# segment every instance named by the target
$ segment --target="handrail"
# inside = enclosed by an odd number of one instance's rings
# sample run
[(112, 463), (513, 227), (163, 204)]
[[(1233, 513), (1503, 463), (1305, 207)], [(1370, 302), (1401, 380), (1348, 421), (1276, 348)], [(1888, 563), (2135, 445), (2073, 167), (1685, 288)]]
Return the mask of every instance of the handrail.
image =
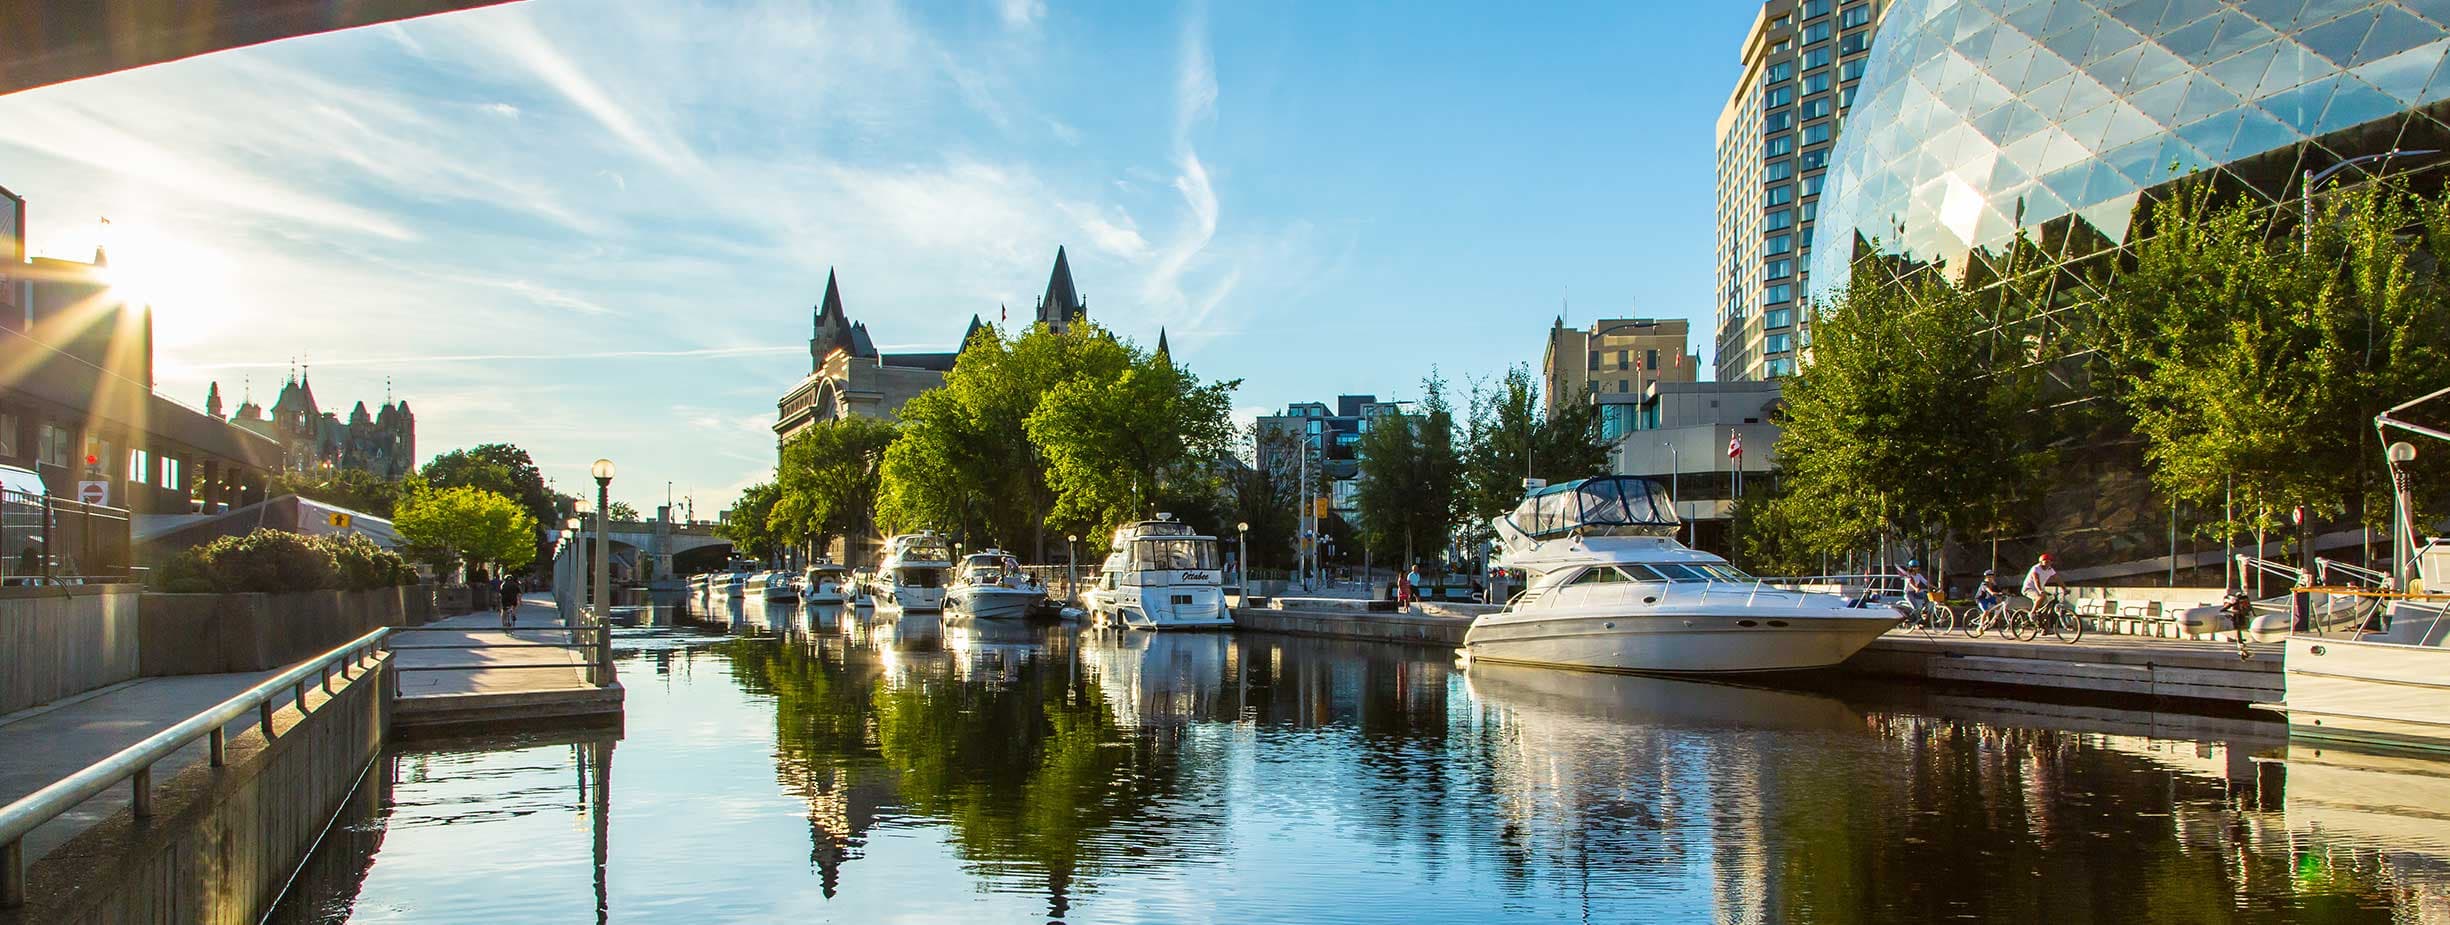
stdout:
[(224, 727), (254, 711), (270, 738), (275, 698), (293, 697), (303, 713), (307, 678), (318, 678), (329, 693), (331, 671), (337, 664), (345, 678), (351, 662), (359, 665), (379, 647), (391, 629), (385, 626), (288, 669), (279, 674), (0, 809), (0, 909), (23, 905), (25, 889), (22, 839), (37, 828), (121, 782), (135, 779), (131, 812), (138, 817), (151, 816), (152, 766), (199, 738), (211, 737), (211, 765), (225, 765)]
[(2390, 580), (2389, 573), (2330, 559), (2318, 557), (2316, 561), (2318, 579), (2324, 583), (2331, 583), (2330, 573), (2335, 570), (2345, 573), (2355, 579), (2361, 579), (2376, 586), (2381, 586)]

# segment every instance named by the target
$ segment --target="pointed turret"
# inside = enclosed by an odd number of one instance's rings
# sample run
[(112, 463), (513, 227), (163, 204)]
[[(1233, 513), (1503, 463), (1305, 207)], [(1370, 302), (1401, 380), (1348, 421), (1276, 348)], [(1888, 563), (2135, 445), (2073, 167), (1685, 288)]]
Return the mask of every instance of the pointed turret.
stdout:
[(368, 408), (364, 401), (360, 400), (355, 405), (349, 416), (348, 423), (352, 426), (363, 426), (372, 424), (372, 417)]
[(851, 350), (854, 355), (860, 355), (854, 343), (853, 333), (854, 325), (848, 318), (841, 299), (836, 272), (829, 268), (825, 292), (815, 312), (810, 350), (812, 358), (812, 370), (821, 369), (827, 356), (837, 349)]
[(1170, 365), (1171, 361), (1169, 346), (1165, 328), (1161, 326), (1160, 336), (1155, 347), (1154, 356)]
[(960, 349), (965, 351), (968, 346), (981, 332), (988, 329), (979, 315), (973, 314), (962, 338)]
[(1058, 251), (1047, 289), (1038, 306), (1037, 321), (1058, 332), (1066, 331), (1073, 322), (1087, 319), (1085, 301), (1079, 296), (1069, 265), (1065, 248), (1059, 245)]
[(206, 410), (209, 415), (217, 419), (223, 419), (223, 400), (216, 381), (210, 382), (206, 404)]

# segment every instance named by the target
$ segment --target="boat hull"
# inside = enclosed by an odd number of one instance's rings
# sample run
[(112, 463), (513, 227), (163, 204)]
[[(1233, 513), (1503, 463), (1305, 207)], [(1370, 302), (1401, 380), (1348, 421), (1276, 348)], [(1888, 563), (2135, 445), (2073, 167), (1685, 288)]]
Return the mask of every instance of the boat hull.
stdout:
[(1467, 633), (1464, 648), (1470, 660), (1538, 665), (1596, 671), (1692, 674), (1737, 674), (1815, 669), (1838, 665), (1898, 623), (1887, 610), (1862, 610), (1844, 615), (1793, 614), (1767, 618), (1758, 613), (1660, 612), (1625, 614), (1544, 615), (1515, 617), (1504, 613), (1481, 617)]
[(996, 620), (1021, 620), (1027, 618), (1032, 608), (1045, 596), (1042, 592), (1003, 588), (957, 587), (948, 592), (946, 600), (949, 610), (977, 619)]
[(2450, 668), (2450, 648), (2299, 636), (2288, 639), (2285, 658), (2286, 712), (2292, 737), (2450, 751)]
[(936, 611), (942, 609), (945, 597), (945, 589), (938, 587), (887, 586), (882, 597), (900, 609), (907, 611)]

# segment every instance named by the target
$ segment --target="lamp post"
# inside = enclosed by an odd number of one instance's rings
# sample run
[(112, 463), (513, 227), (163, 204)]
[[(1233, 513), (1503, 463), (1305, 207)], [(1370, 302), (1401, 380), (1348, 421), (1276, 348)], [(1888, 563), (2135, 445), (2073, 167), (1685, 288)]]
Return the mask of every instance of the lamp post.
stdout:
[(1079, 598), (1078, 590), (1077, 553), (1078, 536), (1074, 534), (1067, 534), (1067, 593), (1073, 603), (1077, 605)]
[(609, 549), (607, 543), (609, 495), (609, 485), (615, 474), (615, 465), (608, 459), (598, 459), (592, 464), (591, 473), (597, 484), (598, 490), (595, 508), (595, 545), (593, 565), (593, 607), (595, 619), (600, 623), (608, 621), (611, 597), (609, 586)]
[[(565, 625), (575, 625), (575, 618), (579, 612), (579, 591), (583, 584), (580, 571), (583, 566), (581, 555), (582, 519), (576, 515), (566, 519), (564, 539), (565, 553), (559, 566), (559, 578), (565, 591), (557, 589), (556, 599)], [(584, 506), (587, 502), (582, 499), (577, 503)]]
[(1247, 548), (1247, 532), (1250, 525), (1246, 522), (1236, 522), (1237, 538), (1237, 568), (1236, 572), (1237, 606), (1247, 607), (1248, 587), (1248, 571), (1250, 563)]
[(2404, 590), (2408, 588), (2409, 555), (2416, 540), (2408, 516), (2411, 480), (2405, 466), (2417, 456), (2415, 446), (2402, 440), (2389, 445), (2386, 450), (2393, 491), (2394, 512), (2392, 528), (2392, 575), (2394, 588)]
[[(1671, 495), (1672, 507), (1681, 505), (1680, 484), (1680, 466), (1677, 448), (1672, 440), (1662, 442), (1663, 446), (1670, 450), (1671, 458)], [(1683, 542), (1683, 527), (1681, 515), (1678, 511), (1679, 523), (1677, 538), (1678, 542)]]

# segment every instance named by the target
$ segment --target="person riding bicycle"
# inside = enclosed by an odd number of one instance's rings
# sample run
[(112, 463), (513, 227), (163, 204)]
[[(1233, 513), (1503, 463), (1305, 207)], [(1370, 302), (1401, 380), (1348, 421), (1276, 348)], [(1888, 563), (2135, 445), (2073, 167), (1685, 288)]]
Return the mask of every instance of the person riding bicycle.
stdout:
[(1932, 582), (1922, 569), (1918, 560), (1910, 560), (1900, 571), (1908, 605), (1914, 618), (1920, 620), (1928, 617), (1934, 598)]
[(498, 584), (499, 607), (504, 629), (512, 628), (515, 622), (517, 609), (523, 588), (517, 577), (505, 575)]
[(2024, 595), (2034, 601), (2037, 607), (2052, 596), (2054, 588), (2063, 593), (2065, 587), (2055, 567), (2053, 556), (2046, 552), (2040, 555), (2036, 563), (2025, 575), (2021, 590)]
[(1984, 569), (1981, 581), (1975, 589), (1974, 599), (1979, 609), (1987, 611), (1997, 606), (2004, 598), (2007, 592), (2000, 583), (1996, 569)]

